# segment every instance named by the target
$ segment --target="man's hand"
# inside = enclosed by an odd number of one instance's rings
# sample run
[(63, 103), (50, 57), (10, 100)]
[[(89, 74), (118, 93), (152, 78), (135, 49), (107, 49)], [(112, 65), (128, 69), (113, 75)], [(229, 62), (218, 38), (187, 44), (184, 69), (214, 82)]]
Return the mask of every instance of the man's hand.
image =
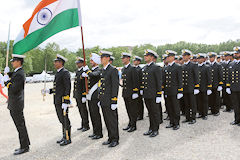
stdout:
[(223, 87), (222, 89), (222, 86), (218, 86), (217, 91), (222, 91)]
[(4, 74), (6, 74), (10, 72), (10, 68), (9, 67), (5, 67), (4, 72)]
[(132, 94), (132, 98), (133, 100), (139, 97), (137, 93), (133, 93), (135, 94)]
[(200, 92), (199, 89), (194, 89), (194, 95), (200, 94), (198, 93)]
[(159, 104), (161, 102), (162, 98), (163, 97), (156, 97), (156, 103)]
[(231, 94), (231, 89), (230, 88), (226, 88), (226, 92), (229, 94)]
[(66, 112), (69, 105), (70, 104), (62, 103), (62, 109)]
[(182, 93), (178, 93), (177, 95), (177, 99), (181, 99), (183, 96), (183, 94)]
[(9, 76), (8, 75), (4, 75), (3, 77), (3, 81), (6, 82), (10, 80)]
[(111, 108), (113, 111), (117, 109), (117, 104), (111, 104)]
[(88, 77), (87, 73), (83, 72), (81, 76), (84, 77)]
[(211, 90), (207, 90), (207, 94), (208, 96), (212, 94), (212, 91)]
[(143, 95), (143, 90), (140, 90), (140, 95)]
[(85, 72), (85, 71), (89, 70), (89, 67), (87, 65), (83, 67), (83, 71)]
[(86, 99), (87, 101), (86, 97), (82, 97), (82, 103), (86, 103)]

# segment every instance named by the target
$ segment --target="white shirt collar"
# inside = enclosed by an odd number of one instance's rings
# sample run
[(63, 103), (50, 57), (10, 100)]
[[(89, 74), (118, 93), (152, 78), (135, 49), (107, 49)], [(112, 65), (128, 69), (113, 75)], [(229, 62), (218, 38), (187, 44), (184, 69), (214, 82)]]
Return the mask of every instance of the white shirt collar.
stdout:
[(229, 59), (228, 61), (224, 61), (227, 65), (230, 61)]
[(170, 63), (168, 63), (168, 66), (171, 66), (176, 62), (174, 61)]
[(190, 60), (189, 60), (186, 62), (183, 63), (187, 65), (188, 63), (189, 65)]
[(216, 61), (212, 61), (214, 62), (210, 62), (211, 65), (214, 65)]
[(198, 62), (198, 66), (203, 66), (204, 62), (200, 64)]
[(151, 62), (146, 65), (150, 66), (153, 62), (152, 60)]
[(125, 64), (125, 68), (127, 68), (130, 64), (129, 62), (126, 66)]
[(91, 70), (93, 70), (97, 68), (98, 66), (98, 65), (94, 67), (93, 66)]
[(110, 64), (109, 62), (103, 69), (106, 70), (107, 68)]
[(240, 60), (237, 60), (236, 63), (240, 63)]
[(60, 70), (64, 68), (62, 66), (61, 68), (56, 71), (58, 72), (62, 71)]
[(14, 72), (16, 72), (21, 68), (23, 67), (19, 67), (15, 69)]

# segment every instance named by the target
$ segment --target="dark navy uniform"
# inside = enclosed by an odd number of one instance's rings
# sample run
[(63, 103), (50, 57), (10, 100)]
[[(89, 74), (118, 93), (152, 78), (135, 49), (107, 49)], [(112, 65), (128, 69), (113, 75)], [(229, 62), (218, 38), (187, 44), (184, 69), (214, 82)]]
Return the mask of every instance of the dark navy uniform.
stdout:
[(152, 62), (150, 63), (152, 64), (147, 64), (143, 69), (143, 74), (142, 81), (141, 90), (143, 90), (143, 97), (145, 101), (146, 106), (148, 110), (150, 123), (149, 131), (157, 131), (159, 130), (160, 118), (160, 113), (158, 104), (156, 102), (156, 97), (161, 97), (162, 93), (162, 87), (161, 89), (162, 83), (162, 73), (161, 68)]
[(208, 99), (207, 90), (211, 90), (212, 86), (211, 82), (211, 78), (210, 69), (208, 65), (204, 64), (200, 64), (198, 65), (199, 73), (199, 85), (200, 85), (199, 89), (200, 93), (196, 96), (197, 101), (197, 105), (200, 117), (205, 118), (207, 117), (208, 113)]
[[(59, 120), (62, 125), (63, 131), (63, 138), (65, 139), (69, 139), (71, 142), (71, 126), (70, 121), (68, 117), (68, 108), (66, 112), (67, 113), (64, 117), (62, 106), (63, 103), (68, 104), (70, 104), (70, 98), (71, 84), (70, 75), (69, 71), (64, 68), (62, 68), (55, 74), (54, 85), (52, 89), (50, 89), (50, 94), (53, 94), (54, 99), (54, 103), (57, 115)], [(68, 132), (66, 136), (66, 131)]]
[(165, 99), (165, 103), (170, 119), (170, 125), (166, 128), (175, 127), (179, 126), (180, 116), (180, 112), (179, 101), (177, 98), (177, 94), (183, 92), (182, 81), (182, 67), (174, 62), (172, 64), (168, 64), (163, 73), (164, 73), (163, 78), (163, 85), (162, 87), (164, 91)]
[(76, 74), (74, 83), (74, 87), (73, 96), (76, 100), (79, 111), (82, 121), (81, 127), (80, 130), (83, 129), (88, 130), (89, 128), (89, 121), (88, 112), (87, 108), (86, 103), (82, 103), (82, 98), (85, 97), (86, 97), (86, 91), (85, 79), (83, 76), (82, 78), (83, 68), (76, 70)]
[(235, 62), (233, 62), (231, 63), (229, 69), (229, 78), (226, 85), (227, 88), (230, 88), (231, 92), (231, 96), (233, 104), (234, 111), (234, 115), (235, 119), (234, 124), (240, 124), (240, 62), (239, 60)]
[(10, 114), (13, 120), (18, 132), (20, 144), (20, 149), (26, 149), (28, 150), (24, 150), (20, 153), (19, 151), (18, 154), (20, 154), (29, 150), (28, 149), (30, 144), (30, 142), (27, 130), (25, 123), (24, 112), (23, 114), (24, 104), (24, 94), (25, 78), (25, 74), (23, 69), (22, 68), (18, 68), (17, 71), (13, 72), (11, 76), (11, 80), (5, 82), (6, 87), (7, 85), (8, 91), (8, 109), (10, 110)]
[(186, 120), (188, 121), (192, 121), (196, 119), (196, 112), (197, 110), (196, 101), (194, 93), (194, 89), (199, 89), (199, 74), (197, 65), (189, 61), (188, 63), (183, 65), (182, 67), (183, 85), (183, 95), (185, 106), (185, 110)]
[(102, 70), (101, 77), (99, 85), (99, 97), (100, 103), (102, 110), (104, 119), (108, 132), (108, 140), (106, 143), (110, 144), (115, 142), (118, 143), (119, 139), (118, 117), (118, 111), (117, 109), (113, 110), (111, 109), (111, 105), (113, 104), (117, 104), (118, 97), (119, 83), (118, 70), (114, 67), (112, 65), (108, 64), (108, 65), (105, 70), (104, 67)]
[[(91, 121), (92, 121), (93, 129), (93, 134), (97, 136), (101, 137), (103, 136), (102, 131), (102, 127), (101, 116), (99, 110), (100, 112), (98, 105), (99, 100), (98, 97), (98, 89), (96, 89), (92, 94), (92, 96), (88, 98), (87, 96)], [(88, 88), (90, 93), (91, 89), (95, 89), (95, 85), (99, 86), (98, 85), (98, 83), (101, 77), (101, 70), (98, 66), (88, 72)], [(88, 99), (91, 98), (90, 100)]]
[(123, 87), (122, 96), (124, 99), (125, 104), (127, 112), (129, 119), (129, 123), (127, 128), (132, 128), (132, 127), (136, 128), (136, 123), (138, 114), (137, 113), (138, 109), (137, 104), (137, 99), (132, 99), (132, 95), (135, 93), (136, 94), (138, 94), (139, 90), (138, 85), (139, 85), (137, 69), (130, 64), (128, 64), (127, 68), (125, 67), (123, 67), (122, 71)]
[(211, 113), (215, 115), (219, 115), (220, 105), (220, 92), (217, 90), (219, 86), (222, 86), (223, 84), (222, 79), (223, 81), (222, 74), (223, 76), (222, 69), (221, 65), (216, 62), (213, 63), (210, 63), (211, 80), (212, 82), (212, 93), (209, 97), (209, 105), (211, 108)]
[[(144, 113), (144, 107), (142, 95), (141, 96), (139, 92), (138, 91), (139, 97), (137, 99), (137, 106), (138, 110), (137, 108), (138, 112), (138, 119), (141, 119), (139, 120), (143, 119)], [(139, 84), (138, 83), (138, 88), (140, 88), (142, 83), (142, 77), (143, 73), (142, 72), (142, 68), (139, 66), (136, 67), (136, 68), (138, 80)]]

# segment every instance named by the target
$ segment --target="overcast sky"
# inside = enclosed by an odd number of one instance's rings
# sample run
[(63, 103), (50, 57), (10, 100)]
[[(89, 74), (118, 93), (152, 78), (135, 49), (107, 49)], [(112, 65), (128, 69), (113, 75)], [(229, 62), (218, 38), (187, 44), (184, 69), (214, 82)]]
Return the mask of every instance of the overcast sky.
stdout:
[[(233, 40), (240, 39), (240, 0), (154, 0), (81, 0), (81, 4), (85, 43), (86, 47), (92, 47), (98, 45), (102, 47), (121, 46), (130, 46), (148, 43), (156, 45), (170, 43), (174, 43), (180, 41), (214, 44), (232, 39)], [(11, 39), (15, 39), (25, 22), (31, 15), (34, 9), (41, 0), (1, 0), (0, 11), (0, 41), (7, 41), (8, 29), (9, 21), (11, 21)], [(57, 34), (49, 39), (40, 46), (44, 46), (47, 42), (55, 42), (60, 44), (61, 48), (67, 48), (73, 51), (81, 47), (80, 27), (78, 27)]]

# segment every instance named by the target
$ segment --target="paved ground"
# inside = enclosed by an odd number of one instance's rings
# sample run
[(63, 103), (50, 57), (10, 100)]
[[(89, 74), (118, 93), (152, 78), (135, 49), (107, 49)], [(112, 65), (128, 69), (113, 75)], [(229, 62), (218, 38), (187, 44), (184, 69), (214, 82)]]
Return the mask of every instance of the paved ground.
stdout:
[[(160, 127), (159, 136), (153, 138), (145, 137), (142, 135), (148, 128), (148, 118), (145, 117), (143, 121), (137, 122), (138, 130), (133, 133), (127, 133), (121, 130), (127, 125), (127, 115), (121, 97), (119, 103), (120, 140), (120, 146), (110, 149), (100, 144), (107, 139), (107, 134), (104, 124), (104, 138), (96, 141), (91, 140), (87, 137), (93, 130), (83, 133), (76, 128), (80, 127), (81, 120), (79, 114), (78, 109), (75, 107), (70, 110), (70, 117), (73, 127), (72, 144), (65, 147), (61, 147), (55, 143), (61, 136), (61, 129), (53, 105), (52, 96), (47, 96), (45, 103), (39, 91), (43, 88), (43, 84), (27, 84), (25, 94), (25, 117), (31, 142), (31, 151), (26, 154), (18, 156), (12, 156), (13, 150), (19, 147), (18, 137), (17, 132), (8, 111), (3, 97), (0, 97), (0, 130), (0, 160), (13, 160), (17, 159), (24, 160), (63, 160), (61, 159), (74, 160), (84, 159), (87, 160), (109, 160), (147, 160), (209, 160), (239, 160), (240, 154), (240, 127), (228, 125), (233, 119), (233, 113), (223, 113), (218, 117), (209, 116), (208, 121), (198, 120), (197, 124), (192, 126), (185, 124), (181, 124), (180, 130), (176, 131), (169, 129), (165, 129), (166, 121)], [(53, 86), (49, 82), (48, 87)]]

